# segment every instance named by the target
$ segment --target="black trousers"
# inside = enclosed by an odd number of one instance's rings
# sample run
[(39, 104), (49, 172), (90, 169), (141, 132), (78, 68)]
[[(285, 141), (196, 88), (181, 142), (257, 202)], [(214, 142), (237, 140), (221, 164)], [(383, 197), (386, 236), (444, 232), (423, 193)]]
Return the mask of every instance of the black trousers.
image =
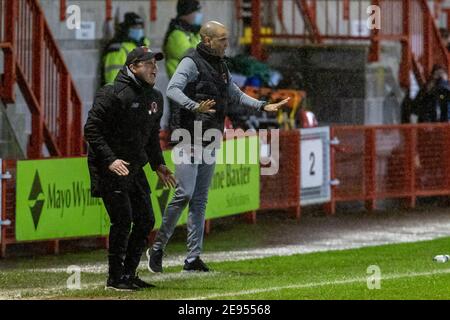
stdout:
[(154, 226), (155, 221), (150, 199), (150, 193), (146, 191), (137, 181), (130, 184), (127, 190), (123, 190), (111, 191), (104, 194), (102, 198), (110, 219), (111, 223), (109, 238), (109, 250), (108, 254), (109, 270), (109, 277), (113, 280), (118, 280), (124, 275), (135, 275), (138, 266), (143, 252), (148, 247), (147, 240), (148, 236)]

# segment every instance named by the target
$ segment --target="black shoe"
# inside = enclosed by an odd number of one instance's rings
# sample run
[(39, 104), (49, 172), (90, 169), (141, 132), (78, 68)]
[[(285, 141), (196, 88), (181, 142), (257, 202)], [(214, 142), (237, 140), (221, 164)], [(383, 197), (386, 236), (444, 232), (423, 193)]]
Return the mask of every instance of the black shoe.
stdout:
[(148, 260), (148, 270), (153, 273), (162, 273), (163, 271), (162, 264), (163, 252), (162, 250), (158, 250), (148, 249), (146, 253)]
[(140, 289), (144, 289), (153, 288), (155, 287), (155, 285), (148, 283), (139, 278), (138, 274), (134, 275), (136, 276), (131, 276), (130, 279), (131, 282)]
[(209, 272), (210, 270), (202, 260), (198, 257), (195, 260), (189, 263), (186, 259), (184, 264), (183, 271), (190, 272)]
[(140, 288), (139, 287), (135, 285), (131, 280), (130, 282), (130, 278), (123, 277), (119, 280), (108, 279), (105, 289), (107, 290), (109, 289), (117, 291), (136, 291)]

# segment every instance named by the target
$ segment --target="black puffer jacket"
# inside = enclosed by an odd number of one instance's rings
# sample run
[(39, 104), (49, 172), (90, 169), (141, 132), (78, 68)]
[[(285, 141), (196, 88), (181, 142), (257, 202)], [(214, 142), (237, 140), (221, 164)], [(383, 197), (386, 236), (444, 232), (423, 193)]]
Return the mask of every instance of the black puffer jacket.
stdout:
[[(190, 99), (197, 102), (205, 101), (209, 99), (214, 100), (216, 103), (212, 109), (215, 110), (215, 113), (195, 113), (190, 110), (187, 110), (179, 106), (174, 103), (173, 113), (177, 114), (175, 118), (179, 118), (179, 123), (172, 122), (172, 129), (182, 128), (188, 130), (192, 137), (194, 137), (194, 121), (202, 122), (202, 138), (205, 132), (210, 129), (216, 129), (223, 133), (224, 127), (224, 122), (227, 111), (229, 100), (229, 89), (230, 81), (228, 68), (224, 59), (214, 55), (208, 47), (200, 43), (195, 50), (190, 50), (183, 59), (188, 58), (192, 59), (196, 65), (199, 74), (196, 80), (187, 84), (183, 92)], [(204, 146), (208, 145), (209, 141), (203, 141)]]
[[(103, 87), (97, 92), (93, 106), (89, 113), (84, 129), (85, 138), (88, 143), (88, 163), (91, 180), (91, 192), (93, 196), (99, 197), (105, 192), (113, 190), (127, 190), (131, 183), (137, 180), (140, 186), (149, 192), (150, 190), (142, 168), (149, 162), (154, 171), (159, 165), (164, 163), (159, 141), (160, 120), (163, 112), (163, 98), (161, 92), (137, 79), (124, 67), (118, 75), (114, 83)], [(109, 165), (119, 158), (130, 163), (128, 176), (119, 176), (109, 170)]]

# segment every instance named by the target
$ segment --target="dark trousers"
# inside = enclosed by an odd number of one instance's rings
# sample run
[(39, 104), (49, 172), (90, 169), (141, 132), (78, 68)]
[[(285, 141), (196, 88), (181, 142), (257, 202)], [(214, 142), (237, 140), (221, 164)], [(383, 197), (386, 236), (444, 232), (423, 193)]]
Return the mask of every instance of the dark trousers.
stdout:
[(155, 221), (150, 199), (150, 194), (140, 187), (138, 183), (133, 183), (127, 191), (111, 191), (103, 195), (103, 201), (110, 218), (111, 224), (109, 238), (109, 251), (108, 255), (109, 269), (109, 275), (110, 279), (116, 280), (120, 279), (123, 275), (135, 275), (138, 266), (143, 252), (147, 246), (147, 238), (154, 226)]

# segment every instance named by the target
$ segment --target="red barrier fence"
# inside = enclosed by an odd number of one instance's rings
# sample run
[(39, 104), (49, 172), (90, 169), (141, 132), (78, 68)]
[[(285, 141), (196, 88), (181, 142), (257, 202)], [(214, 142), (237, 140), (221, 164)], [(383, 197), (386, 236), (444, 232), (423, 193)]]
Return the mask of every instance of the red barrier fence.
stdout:
[(7, 226), (5, 225), (0, 225), (1, 230), (0, 249), (0, 257), (5, 257), (6, 253), (6, 247), (10, 244), (15, 243), (15, 205), (16, 193), (15, 195), (16, 185), (15, 181), (16, 173), (16, 160), (3, 160), (1, 169), (3, 173), (9, 172), (13, 178), (6, 180), (0, 180), (2, 191), (2, 199), (0, 199), (1, 203), (2, 212), (0, 214), (0, 220), (5, 221), (10, 220), (11, 224)]
[(269, 210), (284, 209), (293, 210), (298, 219), (300, 216), (300, 150), (299, 144), (300, 138), (300, 133), (297, 129), (290, 131), (280, 131), (279, 143), (280, 148), (279, 153), (279, 172), (275, 175), (261, 175), (260, 180), (260, 210)]
[[(450, 62), (446, 47), (440, 36), (438, 27), (430, 5), (430, 1), (424, 0), (328, 0), (324, 1), (310, 0), (249, 0), (245, 2), (250, 3), (252, 35), (251, 54), (261, 60), (266, 56), (263, 39), (270, 38), (274, 44), (304, 45), (309, 43), (318, 44), (370, 44), (368, 59), (372, 62), (380, 60), (381, 48), (385, 42), (395, 42), (401, 45), (402, 49), (399, 70), (399, 79), (402, 86), (408, 89), (410, 82), (410, 75), (412, 71), (421, 84), (430, 75), (433, 64), (441, 64), (450, 71)], [(381, 28), (372, 30), (368, 33), (365, 24), (369, 17), (368, 12), (375, 13), (371, 5), (379, 6)], [(243, 19), (243, 0), (235, 0), (237, 19)], [(262, 27), (271, 27), (271, 33), (262, 33)]]
[(51, 156), (78, 156), (82, 155), (83, 142), (81, 129), (82, 103), (61, 53), (54, 39), (38, 1), (34, 0), (8, 1), (0, 0), (0, 48), (4, 53), (4, 72), (0, 87), (0, 99), (7, 103), (15, 103), (14, 84), (17, 84), (24, 97), (31, 114), (31, 132), (27, 154), (29, 158), (43, 158), (45, 146)]
[(414, 125), (380, 126), (351, 126), (333, 127), (331, 135), (338, 138), (342, 143), (332, 151), (331, 163), (332, 167), (332, 177), (339, 180), (340, 184), (333, 188), (330, 212), (335, 213), (336, 202), (351, 201), (366, 201), (367, 209), (375, 209), (377, 200), (392, 198), (401, 198), (406, 199), (409, 207), (414, 208), (418, 196), (427, 196), (450, 195), (450, 124), (420, 124)]
[[(341, 143), (331, 147), (331, 179), (337, 179), (341, 182), (332, 189), (331, 201), (325, 208), (331, 213), (335, 213), (337, 202), (364, 201), (368, 210), (376, 209), (377, 200), (397, 198), (406, 200), (407, 206), (413, 208), (418, 197), (450, 195), (450, 124), (432, 124), (375, 126), (337, 126), (331, 128), (331, 139), (338, 139)], [(297, 129), (290, 131), (280, 131), (279, 142), (279, 172), (275, 175), (260, 175), (260, 210), (287, 210), (295, 213), (296, 218), (300, 218), (300, 133)], [(0, 257), (4, 257), (7, 245), (16, 243), (15, 236), (15, 216), (16, 160), (3, 161), (3, 172), (11, 172), (12, 179), (2, 181), (2, 205), (1, 220), (11, 220), (11, 226), (2, 226), (1, 248)], [(59, 249), (59, 240), (51, 240), (48, 247), (56, 254)]]

